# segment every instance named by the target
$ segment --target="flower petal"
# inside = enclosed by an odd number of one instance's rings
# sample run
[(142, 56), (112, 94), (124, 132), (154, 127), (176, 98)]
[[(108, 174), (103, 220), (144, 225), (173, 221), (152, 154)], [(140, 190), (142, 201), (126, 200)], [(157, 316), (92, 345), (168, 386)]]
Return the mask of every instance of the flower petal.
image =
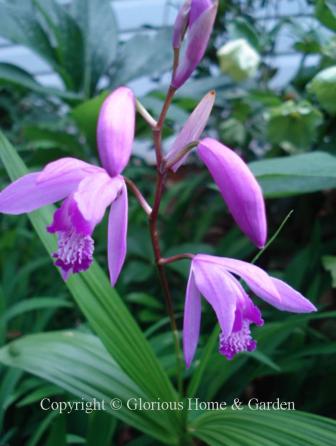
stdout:
[(194, 273), (196, 285), (201, 293), (214, 309), (219, 323), (224, 336), (229, 336), (232, 331), (235, 318), (235, 313), (237, 302), (237, 296), (240, 291), (236, 284), (236, 280), (226, 272), (224, 268), (217, 264), (200, 261), (198, 256), (193, 258), (192, 266)]
[(59, 177), (63, 181), (73, 181), (76, 185), (83, 179), (87, 176), (93, 173), (102, 172), (103, 170), (102, 168), (85, 162), (81, 160), (74, 158), (69, 157), (65, 157), (57, 160), (46, 165), (44, 168), (39, 174), (37, 181), (40, 184), (50, 181), (57, 180)]
[(204, 12), (213, 6), (213, 1), (211, 0), (192, 0), (190, 13), (189, 22), (189, 26), (192, 26), (196, 21), (203, 13)]
[(117, 199), (112, 204), (109, 216), (108, 231), (108, 259), (110, 278), (112, 286), (114, 286), (118, 278), (125, 259), (127, 246), (127, 236), (128, 214), (128, 207), (127, 188), (124, 182), (121, 188), (121, 193)]
[(267, 228), (264, 199), (260, 186), (250, 170), (243, 160), (234, 152), (214, 139), (213, 139), (207, 138), (202, 140), (197, 149), (198, 155), (205, 164), (217, 185), (233, 217), (242, 230), (259, 248), (263, 247), (266, 241), (267, 233)]
[(191, 6), (192, 0), (186, 0), (180, 8), (177, 16), (175, 22), (173, 32), (173, 48), (180, 48), (183, 38), (184, 35), (188, 25), (189, 17)]
[(186, 49), (177, 68), (172, 81), (172, 86), (177, 89), (181, 87), (191, 75), (203, 57), (212, 31), (217, 11), (218, 2), (213, 3), (211, 2), (210, 6), (206, 9), (197, 17), (198, 11), (195, 10), (195, 16), (196, 20), (192, 21), (192, 15), (190, 11), (190, 18), (191, 26), (189, 27), (186, 45)]
[(183, 329), (183, 350), (187, 368), (189, 368), (195, 354), (199, 338), (201, 317), (201, 304), (200, 293), (196, 285), (192, 269), (191, 267), (187, 286), (184, 310)]
[(105, 100), (101, 108), (99, 115), (97, 129), (97, 141), (100, 158), (104, 167), (110, 175), (114, 176), (120, 174), (127, 164), (129, 160), (131, 153), (134, 138), (135, 124), (135, 98), (133, 93), (128, 87), (120, 87), (111, 93)]
[[(165, 158), (167, 162), (174, 159), (179, 152), (190, 143), (199, 139), (206, 126), (208, 120), (214, 104), (216, 95), (214, 91), (210, 91), (207, 95), (204, 96), (192, 113), (184, 125), (174, 142), (171, 149)], [(187, 154), (170, 168), (175, 172), (185, 161), (189, 154)]]
[(40, 174), (39, 172), (38, 172), (25, 175), (9, 185), (0, 194), (0, 212), (15, 215), (33, 211), (44, 206), (61, 200), (70, 194), (76, 187), (78, 183), (74, 183), (73, 179), (58, 177), (44, 184), (38, 184), (37, 180)]
[(83, 218), (94, 226), (101, 221), (107, 208), (112, 202), (115, 199), (123, 184), (123, 179), (120, 177), (111, 178), (105, 171), (93, 174), (83, 179), (80, 183), (73, 197)]
[(281, 297), (272, 279), (265, 271), (253, 264), (239, 260), (222, 257), (213, 256), (202, 254), (198, 254), (195, 258), (203, 262), (207, 262), (211, 264), (216, 264), (221, 266), (232, 273), (241, 277), (247, 284), (255, 294), (273, 306), (279, 305), (281, 302)]
[[(263, 325), (264, 323), (261, 312), (257, 306), (253, 302), (240, 283), (237, 280), (237, 285), (240, 290), (239, 300), (238, 301), (236, 313), (236, 318), (233, 330), (241, 328), (243, 319), (247, 319), (255, 324), (259, 326)], [(241, 316), (237, 317), (239, 313)]]
[(307, 313), (317, 311), (317, 308), (307, 299), (301, 294), (297, 291), (284, 282), (276, 278), (273, 277), (271, 278), (279, 293), (281, 297), (281, 301), (278, 305), (273, 304), (277, 309), (284, 311), (299, 313)]
[(74, 199), (72, 195), (71, 195), (64, 200), (59, 208), (54, 211), (52, 223), (47, 227), (48, 232), (52, 233), (67, 232), (75, 232), (82, 235), (92, 235), (95, 226), (91, 224), (91, 222), (85, 219), (79, 210), (77, 203)]

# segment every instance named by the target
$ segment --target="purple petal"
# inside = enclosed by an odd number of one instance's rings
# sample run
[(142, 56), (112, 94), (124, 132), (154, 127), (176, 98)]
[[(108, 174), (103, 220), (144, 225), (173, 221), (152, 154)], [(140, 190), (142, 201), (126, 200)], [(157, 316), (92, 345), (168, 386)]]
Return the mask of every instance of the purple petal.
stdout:
[(119, 196), (112, 204), (109, 217), (108, 230), (108, 259), (110, 278), (112, 286), (114, 286), (118, 278), (126, 256), (127, 238), (128, 212), (128, 207), (127, 188), (124, 182), (121, 189), (121, 193)]
[(65, 157), (50, 163), (46, 165), (39, 175), (37, 181), (40, 185), (46, 182), (53, 181), (59, 179), (70, 182), (73, 181), (73, 183), (77, 185), (82, 179), (89, 175), (93, 173), (102, 172), (103, 170), (101, 167), (95, 166), (87, 163), (78, 159), (69, 157)]
[(116, 197), (123, 185), (123, 180), (121, 176), (111, 178), (105, 171), (93, 174), (83, 179), (80, 183), (73, 197), (83, 218), (94, 226), (101, 221), (105, 213), (107, 206), (109, 206)]
[(85, 235), (91, 235), (94, 229), (94, 225), (89, 221), (85, 219), (79, 210), (78, 206), (72, 195), (63, 201), (60, 207), (54, 212), (53, 219), (52, 223), (47, 227), (48, 232), (53, 233), (65, 232), (69, 232), (73, 231), (80, 234)]
[(199, 260), (199, 256), (196, 256), (193, 260), (192, 264), (196, 285), (201, 293), (213, 308), (215, 312), (222, 331), (225, 336), (229, 336), (232, 331), (235, 318), (235, 313), (237, 302), (237, 296), (240, 291), (236, 284), (236, 280), (227, 273), (224, 268), (214, 263), (204, 262)]
[(203, 13), (204, 12), (213, 6), (213, 1), (211, 0), (192, 0), (189, 22), (189, 26), (192, 26), (196, 21)]
[(183, 331), (183, 350), (187, 368), (189, 368), (195, 354), (199, 338), (201, 317), (201, 304), (200, 293), (196, 286), (196, 285), (192, 269), (191, 267), (187, 286), (184, 310)]
[(261, 189), (257, 181), (248, 167), (242, 159), (234, 152), (214, 139), (208, 138), (202, 140), (197, 149), (198, 156), (204, 162), (217, 185), (233, 217), (242, 230), (259, 248), (263, 247), (266, 241), (267, 233), (267, 227), (265, 209), (265, 205)]
[(317, 308), (307, 299), (297, 291), (284, 282), (276, 278), (272, 277), (272, 280), (278, 291), (281, 297), (281, 302), (273, 305), (280, 310), (285, 311), (297, 313), (307, 313), (317, 311)]
[(43, 184), (38, 184), (37, 180), (39, 177), (40, 173), (36, 172), (23, 176), (5, 188), (0, 194), (0, 212), (15, 215), (33, 211), (44, 206), (61, 200), (73, 192), (78, 183), (74, 182), (73, 179), (58, 177), (51, 180)]
[(250, 298), (248, 296), (248, 298), (245, 302), (245, 307), (244, 305), (243, 312), (244, 318), (248, 319), (250, 321), (259, 326), (262, 326), (264, 323), (260, 309), (255, 305), (254, 304)]
[(189, 20), (189, 16), (191, 5), (192, 0), (186, 0), (181, 7), (176, 18), (173, 31), (173, 48), (180, 48)]
[(99, 115), (97, 129), (97, 141), (100, 158), (103, 165), (110, 175), (113, 176), (120, 174), (127, 164), (131, 154), (134, 137), (135, 125), (135, 98), (133, 93), (128, 87), (120, 87), (111, 93), (105, 100), (101, 108)]
[[(217, 2), (210, 5), (191, 25), (188, 30), (188, 33), (185, 52), (182, 56), (179, 64), (172, 81), (172, 86), (177, 89), (181, 87), (191, 75), (203, 57), (207, 47), (214, 23), (217, 11)], [(198, 11), (197, 7), (193, 16), (197, 18)], [(190, 18), (192, 23), (192, 17), (190, 11)]]
[[(202, 99), (192, 113), (184, 125), (174, 142), (170, 151), (165, 158), (167, 162), (174, 159), (178, 153), (180, 151), (190, 143), (199, 139), (207, 123), (214, 104), (216, 95), (214, 91), (212, 91), (205, 95)], [(188, 154), (172, 166), (172, 169), (175, 173), (179, 167), (183, 164), (188, 156)]]
[(230, 272), (241, 277), (247, 284), (255, 294), (273, 306), (279, 305), (281, 302), (281, 297), (272, 279), (265, 271), (253, 264), (239, 260), (222, 257), (213, 256), (202, 254), (198, 254), (195, 259), (212, 264), (216, 264), (221, 266)]
[[(233, 330), (234, 331), (241, 328), (243, 319), (247, 319), (255, 324), (259, 326), (263, 325), (264, 323), (261, 312), (257, 306), (253, 302), (240, 283), (237, 280), (237, 285), (240, 290), (240, 295), (238, 296), (238, 300), (236, 312), (236, 318)], [(239, 313), (241, 317), (237, 317)]]

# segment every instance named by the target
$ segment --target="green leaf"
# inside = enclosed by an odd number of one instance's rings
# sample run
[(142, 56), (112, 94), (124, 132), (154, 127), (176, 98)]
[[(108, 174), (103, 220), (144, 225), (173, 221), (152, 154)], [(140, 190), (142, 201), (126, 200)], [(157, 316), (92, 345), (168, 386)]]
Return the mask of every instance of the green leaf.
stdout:
[(81, 98), (74, 93), (64, 91), (54, 88), (45, 87), (37, 82), (31, 74), (25, 70), (14, 65), (9, 63), (0, 63), (0, 84), (7, 84), (30, 90), (44, 95), (48, 95), (60, 97), (64, 99), (73, 100), (78, 100)]
[(244, 145), (246, 139), (247, 133), (244, 126), (241, 121), (234, 118), (229, 118), (221, 123), (219, 126), (219, 131), (221, 140), (225, 141), (228, 146), (236, 147), (240, 147)]
[(100, 95), (82, 103), (76, 107), (72, 109), (71, 114), (77, 125), (86, 138), (93, 151), (96, 149), (96, 132), (98, 116), (100, 108), (104, 100), (108, 94), (108, 92), (104, 92), (100, 94)]
[(153, 67), (157, 73), (161, 73), (170, 69), (171, 63), (171, 51), (170, 47), (171, 33), (171, 29), (164, 29), (156, 32), (155, 36), (150, 36), (143, 34), (138, 34), (127, 41), (124, 45), (115, 75), (113, 84), (116, 85), (124, 84), (136, 78), (147, 75), (153, 75)]
[(281, 105), (270, 109), (265, 113), (265, 117), (267, 124), (267, 138), (274, 144), (280, 144), (286, 151), (291, 152), (300, 151), (308, 149), (316, 139), (317, 129), (322, 123), (322, 116), (321, 112), (306, 101), (302, 101), (298, 103), (291, 101), (287, 101)]
[[(175, 401), (177, 396), (165, 372), (164, 372), (142, 332), (116, 292), (111, 286), (105, 274), (95, 261), (92, 266), (87, 272), (72, 277), (65, 283), (93, 329), (98, 335), (113, 358), (135, 384), (146, 394), (148, 399), (155, 400), (160, 397), (162, 401)], [(0, 132), (0, 156), (10, 177), (14, 180), (20, 176), (26, 174), (27, 170), (21, 159), (3, 135)], [(29, 214), (30, 219), (41, 240), (50, 254), (55, 251), (55, 240), (45, 229), (52, 219), (53, 208), (49, 206)], [(159, 412), (165, 421), (167, 441), (174, 442), (182, 428), (182, 418), (178, 412)]]
[(65, 8), (57, 3), (56, 0), (35, 0), (35, 3), (47, 22), (50, 31), (53, 35), (56, 42), (56, 53), (59, 67), (58, 71), (68, 89), (75, 91), (81, 91), (83, 86), (84, 63), (85, 63), (84, 51), (83, 32), (77, 23), (69, 14)]
[(94, 94), (97, 84), (102, 75), (106, 73), (107, 70), (116, 57), (118, 40), (117, 25), (115, 17), (109, 0), (74, 0), (71, 5), (74, 17), (81, 29), (84, 37), (85, 53), (84, 89), (88, 97)]
[[(104, 405), (99, 408), (127, 423), (168, 444), (176, 444), (176, 436), (174, 427), (169, 425), (170, 415), (166, 412), (129, 410), (126, 404), (131, 398), (147, 400), (146, 395), (127, 375), (110, 356), (98, 338), (89, 334), (69, 331), (67, 332), (54, 332), (25, 336), (0, 349), (0, 362), (8, 366), (21, 369), (54, 383), (77, 397), (78, 401), (99, 402), (104, 401)], [(121, 399), (122, 405), (121, 410), (111, 410), (110, 401), (115, 398)]]
[(27, 300), (21, 301), (16, 304), (12, 306), (0, 316), (0, 323), (3, 321), (7, 321), (19, 315), (23, 314), (27, 312), (34, 311), (41, 309), (50, 308), (58, 309), (59, 308), (67, 308), (72, 307), (72, 304), (63, 299), (57, 298), (59, 299), (48, 297), (41, 297), (39, 298), (32, 298)]
[(334, 31), (336, 31), (336, 3), (331, 0), (317, 0), (315, 4), (315, 14), (318, 20), (325, 26), (330, 29)]
[(335, 288), (336, 288), (336, 256), (325, 256), (323, 257), (322, 258), (322, 263), (324, 268), (329, 272), (330, 272), (332, 279), (332, 287)]
[(267, 411), (257, 410), (252, 410), (246, 407), (242, 410), (233, 410), (229, 407), (225, 410), (208, 412), (192, 421), (189, 427), (189, 431), (192, 431), (194, 436), (211, 446), (289, 446), (333, 446), (336, 441), (336, 422), (330, 419), (298, 411), (293, 411), (271, 410)]
[(262, 187), (266, 197), (279, 197), (293, 195), (298, 195), (332, 188), (336, 187), (336, 158), (328, 153), (315, 151), (311, 153), (259, 161), (253, 162), (248, 165), (256, 176)]
[(52, 422), (51, 426), (51, 430), (46, 443), (46, 446), (67, 446), (66, 435), (66, 429), (65, 416), (60, 416), (55, 419)]
[(86, 446), (110, 446), (112, 443), (112, 438), (116, 428), (117, 424), (117, 419), (113, 417), (108, 413), (96, 411), (89, 415), (89, 424), (86, 443)]
[(1, 2), (0, 5), (0, 35), (5, 38), (11, 41), (25, 46), (33, 50), (49, 63), (53, 68), (58, 69), (54, 50), (49, 40), (48, 36), (32, 11), (26, 8), (22, 8), (21, 5), (11, 5)]
[(243, 38), (248, 41), (250, 45), (251, 45), (258, 51), (262, 50), (261, 49), (260, 39), (255, 29), (252, 24), (245, 19), (240, 17), (238, 17), (228, 24), (228, 31), (231, 40), (236, 39)]

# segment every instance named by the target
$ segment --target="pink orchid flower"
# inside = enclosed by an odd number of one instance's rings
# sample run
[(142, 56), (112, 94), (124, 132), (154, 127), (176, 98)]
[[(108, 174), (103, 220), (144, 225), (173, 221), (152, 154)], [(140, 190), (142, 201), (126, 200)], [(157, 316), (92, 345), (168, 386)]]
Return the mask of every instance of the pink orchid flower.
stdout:
[(307, 313), (316, 311), (315, 306), (297, 291), (284, 282), (267, 274), (264, 270), (250, 263), (233, 259), (201, 254), (197, 254), (192, 260), (186, 295), (183, 328), (183, 347), (186, 364), (189, 368), (195, 354), (199, 338), (201, 317), (201, 294), (205, 298), (215, 311), (221, 330), (219, 342), (219, 352), (228, 359), (232, 359), (238, 352), (253, 351), (256, 347), (256, 341), (251, 337), (250, 326), (253, 323), (259, 326), (264, 324), (260, 310), (254, 304), (238, 280), (235, 276), (241, 277), (256, 295), (279, 310), (297, 313)]
[(58, 238), (58, 248), (54, 255), (55, 263), (60, 269), (64, 281), (72, 274), (87, 270), (93, 261), (94, 242), (92, 235), (96, 225), (100, 223), (109, 205), (110, 209), (108, 225), (108, 260), (111, 283), (115, 285), (125, 259), (128, 216), (128, 202), (125, 181), (121, 173), (129, 161), (134, 137), (135, 121), (135, 99), (131, 90), (125, 87), (120, 87), (109, 95), (104, 102), (98, 119), (97, 138), (99, 153), (103, 167), (96, 166), (71, 157), (63, 158), (48, 164), (42, 171), (27, 174), (11, 184), (0, 193), (0, 212), (15, 215), (30, 212), (49, 204), (64, 200), (59, 208), (55, 211), (52, 223), (47, 229), (49, 233), (56, 233)]

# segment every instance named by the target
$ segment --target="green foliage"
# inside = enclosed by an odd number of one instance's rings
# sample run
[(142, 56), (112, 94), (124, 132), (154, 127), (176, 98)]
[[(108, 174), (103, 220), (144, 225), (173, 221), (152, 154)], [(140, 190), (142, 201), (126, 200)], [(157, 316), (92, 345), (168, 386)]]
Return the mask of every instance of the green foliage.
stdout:
[(322, 124), (322, 115), (320, 111), (307, 102), (294, 103), (293, 101), (287, 101), (281, 105), (267, 110), (265, 117), (267, 122), (267, 136), (270, 142), (280, 145), (289, 152), (307, 150), (316, 139), (318, 127)]
[(334, 256), (325, 256), (322, 258), (322, 262), (325, 269), (329, 272), (330, 272), (332, 279), (332, 285), (334, 289), (336, 286), (336, 257)]
[(336, 184), (336, 157), (326, 153), (317, 151), (312, 153), (298, 155), (287, 157), (267, 159), (250, 163), (250, 168), (258, 179), (263, 189), (265, 196), (270, 197), (284, 197), (290, 195), (295, 195), (328, 189), (335, 188)]
[[(264, 446), (270, 446), (274, 445), (285, 446), (289, 444), (297, 446), (309, 445), (312, 446), (327, 445), (331, 446), (334, 444), (336, 432), (336, 425), (334, 421), (319, 418), (313, 415), (307, 414), (300, 412), (254, 412), (241, 408), (242, 410), (229, 410), (221, 412), (209, 412), (198, 418), (194, 422), (192, 427), (196, 436), (210, 445), (219, 446), (253, 446), (257, 445)], [(244, 425), (244, 430), (239, 429), (241, 425)]]

